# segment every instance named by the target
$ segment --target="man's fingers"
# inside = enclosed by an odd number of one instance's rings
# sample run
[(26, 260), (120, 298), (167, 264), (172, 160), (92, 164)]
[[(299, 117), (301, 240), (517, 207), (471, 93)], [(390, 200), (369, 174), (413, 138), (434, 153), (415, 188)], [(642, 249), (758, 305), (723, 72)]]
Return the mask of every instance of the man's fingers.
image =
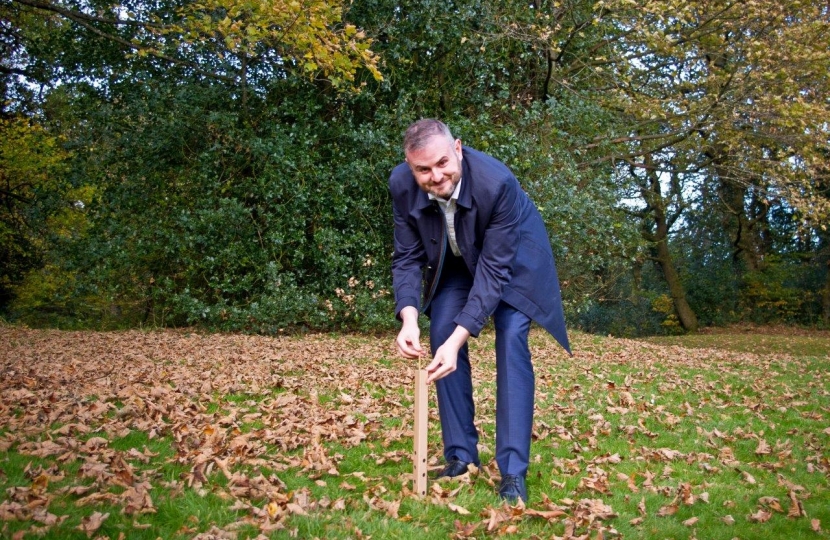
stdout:
[(397, 347), (399, 355), (405, 358), (409, 359), (413, 359), (418, 357), (418, 354), (416, 352), (403, 348), (400, 346)]
[(432, 372), (438, 368), (441, 364), (441, 362), (440, 358), (435, 357), (424, 369), (428, 372)]
[(416, 342), (414, 345), (409, 342), (396, 342), (398, 352), (402, 356), (409, 359), (413, 359), (422, 356), (424, 352), (419, 343)]
[(445, 365), (440, 368), (430, 374), (427, 379), (427, 384), (438, 380), (450, 374), (454, 370)]
[(455, 366), (448, 364), (441, 363), (440, 360), (434, 360), (426, 369), (429, 373), (427, 380), (428, 383), (438, 380), (446, 376), (455, 371)]

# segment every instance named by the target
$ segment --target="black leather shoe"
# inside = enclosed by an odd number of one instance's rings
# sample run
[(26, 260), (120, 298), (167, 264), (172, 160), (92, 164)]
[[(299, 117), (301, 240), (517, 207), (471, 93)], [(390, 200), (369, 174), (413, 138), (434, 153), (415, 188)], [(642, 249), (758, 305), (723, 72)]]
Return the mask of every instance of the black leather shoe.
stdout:
[(460, 476), (468, 472), (468, 467), (470, 463), (457, 459), (453, 459), (448, 462), (445, 468), (440, 471), (435, 477), (436, 480), (442, 478), (450, 478)]
[(519, 498), (525, 503), (527, 503), (527, 490), (524, 477), (517, 475), (503, 475), (499, 488), (499, 494), (500, 498), (512, 504), (516, 504)]

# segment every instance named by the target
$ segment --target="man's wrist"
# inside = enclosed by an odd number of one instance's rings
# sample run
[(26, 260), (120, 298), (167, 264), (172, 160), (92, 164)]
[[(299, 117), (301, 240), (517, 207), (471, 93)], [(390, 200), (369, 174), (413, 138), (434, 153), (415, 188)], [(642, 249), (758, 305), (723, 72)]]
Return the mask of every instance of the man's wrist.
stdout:
[(446, 343), (454, 347), (454, 348), (459, 349), (464, 345), (470, 336), (470, 332), (465, 328), (459, 325), (455, 329), (454, 331), (447, 340)]
[(400, 316), (403, 324), (403, 326), (415, 325), (417, 326), (419, 314), (417, 309), (413, 306), (408, 306), (403, 308), (400, 312)]

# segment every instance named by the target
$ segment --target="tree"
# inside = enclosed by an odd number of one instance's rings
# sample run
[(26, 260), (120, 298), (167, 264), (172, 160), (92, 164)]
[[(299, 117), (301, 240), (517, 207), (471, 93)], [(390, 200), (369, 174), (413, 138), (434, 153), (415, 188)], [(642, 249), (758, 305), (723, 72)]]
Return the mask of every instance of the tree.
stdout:
[(608, 65), (601, 67), (616, 90), (598, 95), (605, 105), (627, 118), (627, 132), (605, 135), (621, 147), (602, 158), (624, 164), (643, 200), (646, 237), (657, 243), (658, 260), (671, 290), (676, 312), (687, 330), (697, 326), (677, 284), (672, 255), (661, 247), (672, 231), (664, 226), (667, 205), (660, 193), (668, 185), (676, 202), (672, 219), (676, 225), (683, 224), (681, 199), (694, 199), (702, 186), (717, 186), (723, 215), (733, 217), (735, 254), (752, 266), (763, 253), (763, 222), (769, 199), (780, 198), (800, 213), (820, 219), (828, 215), (826, 202), (813, 186), (821, 156), (815, 150), (828, 148), (827, 120), (830, 115), (825, 97), (830, 59), (826, 46), (830, 22), (826, 8), (813, 2), (729, 1), (690, 3), (659, 0), (632, 5), (624, 1), (602, 1), (597, 4), (597, 16), (607, 31)]
[(11, 298), (14, 287), (20, 284), (29, 272), (38, 268), (43, 264), (44, 251), (48, 248), (49, 234), (60, 233), (61, 226), (66, 224), (66, 215), (74, 210), (65, 178), (67, 154), (60, 146), (58, 139), (49, 135), (41, 126), (30, 123), (26, 118), (14, 118), (0, 121), (0, 269), (0, 306), (5, 306)]
[[(92, 193), (75, 236), (52, 235), (42, 250), (72, 284), (77, 316), (112, 314), (124, 323), (207, 324), (217, 328), (269, 331), (292, 325), (324, 328), (389, 320), (384, 307), (391, 240), (386, 182), (389, 170), (401, 159), (400, 136), (408, 123), (422, 116), (438, 116), (464, 141), (507, 162), (539, 207), (550, 228), (570, 321), (585, 320), (606, 306), (617, 305), (622, 332), (654, 328), (652, 306), (664, 297), (685, 328), (709, 323), (727, 311), (758, 310), (778, 293), (807, 290), (821, 275), (821, 227), (827, 206), (827, 30), (827, 9), (801, 0), (683, 3), (678, 0), (450, 1), (359, 0), (328, 5), (317, 1), (262, 3), (222, 0), (107, 4), (41, 0), (8, 0), (0, 5), (4, 114), (27, 117), (72, 153), (62, 176), (72, 190)], [(726, 276), (730, 282), (705, 294), (688, 284), (712, 284)], [(760, 292), (757, 286), (772, 278), (781, 282)], [(646, 322), (628, 324), (637, 309)]]
[[(92, 2), (82, 6), (67, 2), (43, 0), (11, 0), (2, 12), (9, 34), (15, 33), (15, 26), (26, 27), (29, 13), (49, 16), (53, 25), (71, 24), (93, 36), (116, 44), (131, 54), (153, 57), (164, 62), (182, 66), (186, 71), (233, 83), (245, 90), (251, 77), (276, 76), (295, 67), (311, 75), (324, 74), (337, 86), (353, 80), (358, 68), (367, 68), (377, 79), (381, 78), (376, 59), (369, 48), (371, 41), (353, 25), (342, 24), (342, 4), (316, 0), (265, 2), (246, 2), (238, 0), (211, 0), (192, 2), (149, 4), (142, 2), (125, 2), (118, 4)], [(25, 69), (7, 66), (5, 70), (26, 73)]]

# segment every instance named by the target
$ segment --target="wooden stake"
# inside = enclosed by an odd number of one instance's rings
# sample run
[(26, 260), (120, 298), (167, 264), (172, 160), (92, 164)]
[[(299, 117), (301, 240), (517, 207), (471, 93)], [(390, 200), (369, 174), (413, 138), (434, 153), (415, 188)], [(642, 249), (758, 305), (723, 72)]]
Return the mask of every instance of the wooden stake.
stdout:
[(422, 369), (417, 370), (415, 380), (415, 390), (414, 441), (414, 479), (415, 493), (420, 497), (426, 496), (427, 488), (427, 461), (428, 447), (427, 443), (428, 425), (428, 392), (427, 381), (428, 373)]

